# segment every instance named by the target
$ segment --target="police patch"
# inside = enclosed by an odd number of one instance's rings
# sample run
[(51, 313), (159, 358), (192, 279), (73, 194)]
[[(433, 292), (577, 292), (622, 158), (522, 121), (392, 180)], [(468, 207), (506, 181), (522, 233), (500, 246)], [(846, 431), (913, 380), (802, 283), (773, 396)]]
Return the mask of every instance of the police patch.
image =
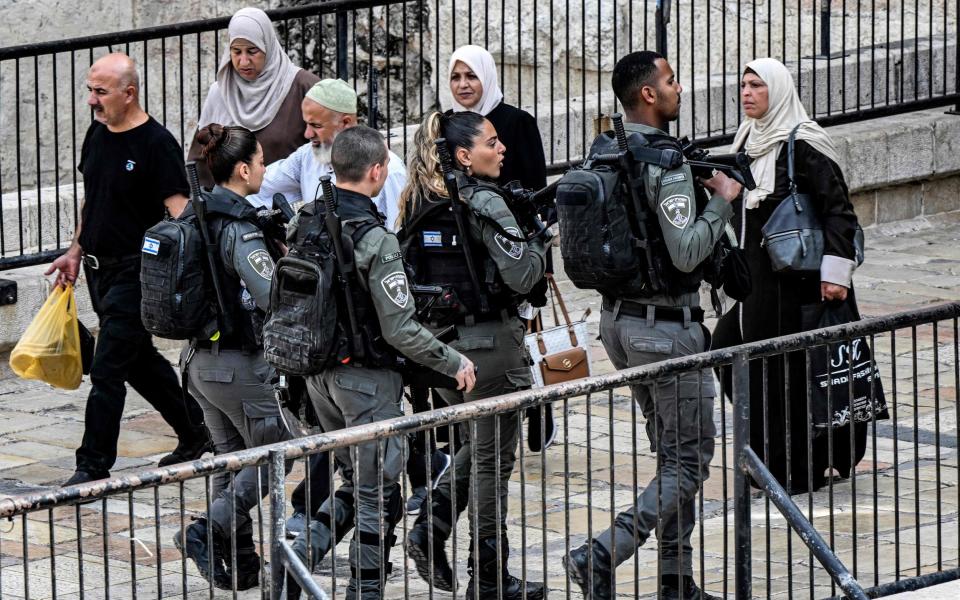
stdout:
[(666, 198), (660, 203), (660, 207), (670, 224), (679, 229), (683, 229), (687, 225), (690, 220), (691, 203), (689, 197), (685, 195), (674, 195)]
[(263, 239), (264, 235), (262, 231), (256, 231), (252, 232), (246, 233), (241, 236), (242, 241), (246, 242), (250, 241), (254, 239)]
[(247, 260), (256, 273), (267, 280), (271, 280), (274, 269), (274, 264), (268, 252), (263, 249), (258, 249), (247, 255)]
[(665, 176), (661, 180), (661, 184), (665, 185), (685, 181), (686, 177), (685, 173), (681, 172)]
[[(506, 255), (515, 260), (519, 260), (523, 254), (525, 244), (522, 242), (516, 242), (505, 237), (499, 233), (495, 235), (495, 242)], [(514, 227), (504, 227), (505, 231), (515, 237), (521, 237), (518, 229)]]
[(384, 264), (400, 259), (402, 255), (401, 252), (398, 251), (390, 254), (386, 254), (381, 256), (381, 263)]
[(381, 280), (381, 284), (389, 299), (400, 308), (404, 308), (408, 302), (409, 296), (409, 289), (407, 279), (405, 273), (401, 272), (396, 272), (388, 275)]

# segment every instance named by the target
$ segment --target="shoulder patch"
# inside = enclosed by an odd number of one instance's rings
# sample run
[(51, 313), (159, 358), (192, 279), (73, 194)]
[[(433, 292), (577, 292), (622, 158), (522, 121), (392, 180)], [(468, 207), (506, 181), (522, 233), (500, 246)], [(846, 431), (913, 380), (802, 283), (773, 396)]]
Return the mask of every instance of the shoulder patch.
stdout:
[(676, 173), (666, 176), (661, 179), (661, 184), (664, 185), (685, 181), (686, 179), (686, 174), (682, 172), (680, 173)]
[(683, 229), (690, 221), (691, 203), (689, 196), (679, 194), (670, 196), (660, 202), (660, 208), (671, 225), (679, 229)]
[(264, 235), (262, 231), (254, 231), (243, 234), (241, 237), (242, 241), (247, 242), (256, 239), (263, 239)]
[(247, 255), (247, 261), (258, 275), (267, 280), (271, 280), (274, 269), (274, 264), (268, 252), (263, 249), (258, 249)]
[[(521, 242), (516, 242), (505, 237), (497, 232), (494, 237), (496, 243), (501, 250), (509, 257), (514, 260), (519, 260), (523, 255), (525, 243)], [(521, 237), (520, 231), (515, 227), (505, 227), (504, 230), (515, 237)]]
[(405, 273), (401, 272), (394, 272), (384, 277), (381, 281), (381, 285), (389, 299), (400, 308), (405, 308), (409, 298), (409, 287)]
[(382, 263), (384, 264), (400, 259), (402, 255), (401, 252), (398, 251), (393, 253), (389, 254), (382, 255), (380, 258)]

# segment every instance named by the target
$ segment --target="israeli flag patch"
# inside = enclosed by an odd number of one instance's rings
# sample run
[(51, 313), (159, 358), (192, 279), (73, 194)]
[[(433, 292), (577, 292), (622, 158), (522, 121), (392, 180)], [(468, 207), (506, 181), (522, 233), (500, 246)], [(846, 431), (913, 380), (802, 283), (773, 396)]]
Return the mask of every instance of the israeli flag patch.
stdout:
[(142, 249), (142, 252), (148, 254), (156, 256), (159, 252), (160, 246), (159, 240), (147, 237), (144, 237)]
[(442, 247), (442, 236), (441, 232), (433, 231), (423, 231), (422, 233), (423, 247)]

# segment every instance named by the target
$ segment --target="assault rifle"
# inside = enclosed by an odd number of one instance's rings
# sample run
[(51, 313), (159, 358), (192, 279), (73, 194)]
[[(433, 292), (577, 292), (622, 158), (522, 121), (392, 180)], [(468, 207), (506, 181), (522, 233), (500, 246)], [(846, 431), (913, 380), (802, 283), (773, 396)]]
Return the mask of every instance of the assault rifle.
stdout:
[[(363, 361), (364, 345), (353, 302), (351, 282), (355, 268), (353, 256), (347, 256), (342, 243), (342, 227), (339, 216), (336, 211), (336, 203), (332, 184), (330, 176), (326, 175), (320, 178), (325, 210), (324, 215), (324, 223), (334, 249), (339, 273), (340, 282), (348, 318), (351, 357)], [(314, 202), (319, 205), (319, 196)], [(315, 212), (320, 208), (316, 207)]]
[(720, 171), (736, 180), (748, 190), (756, 189), (756, 184), (749, 166), (753, 160), (743, 151), (729, 154), (712, 155), (706, 150), (697, 146), (685, 136), (679, 140), (682, 152), (695, 177), (706, 179), (712, 177), (712, 170)]
[(214, 289), (219, 315), (201, 334), (212, 341), (216, 341), (220, 338), (221, 328), (225, 331), (231, 331), (232, 329), (222, 291), (217, 263), (218, 248), (215, 241), (211, 238), (207, 224), (206, 202), (200, 187), (196, 163), (190, 160), (186, 164), (186, 170), (191, 193), (191, 206), (196, 216), (198, 225), (205, 248), (212, 285)]
[[(528, 242), (544, 234), (550, 226), (556, 223), (555, 199), (557, 187), (560, 180), (559, 179), (539, 190), (528, 190), (523, 188), (519, 181), (510, 181), (503, 187), (509, 206), (525, 236), (525, 239), (516, 239), (512, 241), (524, 241)], [(545, 221), (540, 216), (544, 214), (548, 215)], [(504, 236), (512, 239), (514, 236)]]
[(454, 170), (451, 156), (449, 152), (445, 138), (439, 138), (434, 141), (437, 148), (444, 181), (450, 201), (452, 211), (460, 240), (460, 244), (466, 261), (468, 273), (476, 300), (481, 313), (489, 312), (489, 307), (486, 296), (483, 294), (473, 258), (464, 216), (464, 212), (467, 207), (460, 199), (459, 189)]

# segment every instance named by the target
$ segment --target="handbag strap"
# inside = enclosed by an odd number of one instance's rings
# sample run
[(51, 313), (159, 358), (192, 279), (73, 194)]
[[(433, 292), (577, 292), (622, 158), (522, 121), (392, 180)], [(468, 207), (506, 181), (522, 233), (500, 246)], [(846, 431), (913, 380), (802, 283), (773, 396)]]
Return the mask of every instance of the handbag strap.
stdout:
[[(795, 181), (794, 152), (794, 146), (796, 135), (799, 129), (804, 122), (800, 122), (792, 129), (788, 136), (787, 173), (789, 185), (789, 191), (791, 195), (795, 197), (797, 193), (797, 187)], [(798, 212), (803, 212), (795, 198), (794, 202)]]
[(578, 346), (578, 342), (574, 327), (569, 315), (565, 302), (560, 291), (559, 285), (554, 278), (552, 274), (546, 274), (545, 276), (559, 305), (570, 337), (571, 345), (574, 347)]

